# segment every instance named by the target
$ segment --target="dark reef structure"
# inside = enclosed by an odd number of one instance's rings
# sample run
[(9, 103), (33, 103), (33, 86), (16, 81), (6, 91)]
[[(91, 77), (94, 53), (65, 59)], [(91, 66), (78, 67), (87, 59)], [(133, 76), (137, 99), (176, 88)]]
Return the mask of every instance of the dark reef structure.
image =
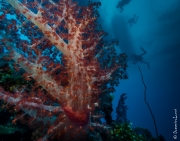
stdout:
[(127, 95), (128, 94), (124, 93), (120, 95), (120, 100), (119, 98), (118, 104), (116, 108), (116, 121), (121, 124), (122, 123), (129, 123), (129, 120), (127, 118), (127, 112), (128, 108), (126, 104), (125, 106), (125, 100), (127, 99)]

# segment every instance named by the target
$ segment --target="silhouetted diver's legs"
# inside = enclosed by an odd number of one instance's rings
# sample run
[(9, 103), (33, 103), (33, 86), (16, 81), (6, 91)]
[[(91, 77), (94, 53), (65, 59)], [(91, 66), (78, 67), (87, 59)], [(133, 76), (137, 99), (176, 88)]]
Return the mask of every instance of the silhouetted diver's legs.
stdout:
[(150, 70), (150, 66), (148, 62), (141, 61), (139, 62), (147, 64), (147, 65)]
[(139, 48), (144, 52), (140, 55), (142, 56), (147, 53), (144, 49), (145, 48), (141, 47)]

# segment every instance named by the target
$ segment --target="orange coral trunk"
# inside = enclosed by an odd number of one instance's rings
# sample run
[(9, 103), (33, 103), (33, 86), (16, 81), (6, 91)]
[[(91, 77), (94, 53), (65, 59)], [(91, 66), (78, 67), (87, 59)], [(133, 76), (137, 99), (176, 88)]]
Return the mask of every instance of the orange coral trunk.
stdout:
[(65, 106), (63, 108), (66, 114), (71, 121), (76, 124), (79, 125), (83, 126), (87, 124), (89, 120), (89, 115), (87, 111), (73, 111), (73, 109), (71, 107)]

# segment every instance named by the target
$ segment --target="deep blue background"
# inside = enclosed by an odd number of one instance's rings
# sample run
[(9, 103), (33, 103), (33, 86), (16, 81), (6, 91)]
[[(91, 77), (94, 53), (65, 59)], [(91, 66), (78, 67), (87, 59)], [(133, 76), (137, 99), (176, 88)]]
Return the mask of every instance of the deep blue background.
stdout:
[[(114, 96), (115, 97), (113, 103), (114, 112), (112, 114), (114, 120), (116, 116), (115, 110), (120, 94), (127, 93), (128, 99), (127, 97), (126, 103), (129, 108), (127, 114), (129, 120), (133, 123), (133, 127), (137, 127), (137, 126), (149, 129), (155, 137), (155, 130), (152, 118), (148, 109), (144, 102), (144, 87), (142, 83), (140, 74), (138, 70), (138, 64), (142, 71), (147, 88), (147, 100), (149, 103), (156, 119), (159, 134), (161, 134), (165, 137), (167, 141), (173, 141), (174, 121), (173, 117), (175, 114), (173, 109), (180, 109), (180, 0), (132, 0), (129, 4), (124, 7), (124, 11), (120, 13), (120, 9), (115, 8), (119, 0), (101, 0), (102, 5), (99, 10), (101, 16), (99, 22), (103, 27), (103, 29), (109, 33), (107, 40), (116, 39), (119, 41), (119, 46), (116, 46), (117, 52), (124, 52), (130, 55), (133, 53), (139, 54), (143, 53), (140, 49), (141, 45), (148, 53), (144, 56), (144, 60), (150, 63), (150, 69), (148, 69), (147, 65), (140, 63), (134, 65), (130, 59), (128, 61), (128, 69), (129, 79), (121, 81), (121, 83), (116, 89)], [(126, 22), (135, 14), (139, 17), (137, 23), (131, 26)], [(80, 4), (85, 5), (88, 0), (79, 0)], [(178, 125), (178, 138), (180, 141), (180, 125)], [(179, 116), (180, 111), (178, 111)]]

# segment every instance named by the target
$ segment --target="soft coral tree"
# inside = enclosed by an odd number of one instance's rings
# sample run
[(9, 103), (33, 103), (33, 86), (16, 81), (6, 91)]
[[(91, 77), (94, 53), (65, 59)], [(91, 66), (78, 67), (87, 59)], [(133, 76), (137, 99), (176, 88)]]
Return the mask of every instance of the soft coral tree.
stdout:
[[(6, 92), (1, 88), (0, 97), (2, 99), (7, 103), (15, 106), (16, 111), (21, 110), (25, 112), (15, 119), (14, 122), (18, 119), (23, 119), (26, 114), (30, 115), (31, 117), (28, 122), (31, 125), (37, 122), (43, 121), (43, 126), (47, 127), (41, 132), (45, 135), (40, 139), (45, 140), (53, 135), (64, 140), (77, 137), (85, 139), (87, 134), (92, 127), (97, 127), (106, 129), (109, 127), (99, 124), (97, 119), (101, 117), (97, 109), (100, 98), (103, 94), (107, 94), (113, 90), (113, 85), (118, 83), (119, 76), (126, 77), (125, 73), (126, 65), (126, 55), (122, 53), (119, 57), (114, 53), (113, 46), (115, 43), (108, 43), (103, 40), (104, 32), (97, 23), (98, 14), (97, 7), (99, 7), (100, 3), (89, 3), (89, 5), (85, 7), (79, 7), (76, 2), (69, 0), (51, 1), (53, 0), (38, 0), (30, 1), (6, 0), (6, 2), (1, 1), (2, 6), (1, 23), (5, 28), (1, 29), (1, 46), (6, 52), (6, 54), (2, 56), (8, 59), (13, 59), (18, 66), (14, 68), (21, 67), (27, 72), (22, 75), (28, 80), (32, 77), (36, 82), (35, 87), (41, 86), (46, 92), (40, 90), (32, 92), (18, 91), (14, 94)], [(11, 19), (7, 18), (7, 14), (16, 15), (16, 19)], [(27, 40), (21, 38), (22, 34), (26, 36)], [(111, 84), (111, 87), (110, 87), (106, 84)]]

